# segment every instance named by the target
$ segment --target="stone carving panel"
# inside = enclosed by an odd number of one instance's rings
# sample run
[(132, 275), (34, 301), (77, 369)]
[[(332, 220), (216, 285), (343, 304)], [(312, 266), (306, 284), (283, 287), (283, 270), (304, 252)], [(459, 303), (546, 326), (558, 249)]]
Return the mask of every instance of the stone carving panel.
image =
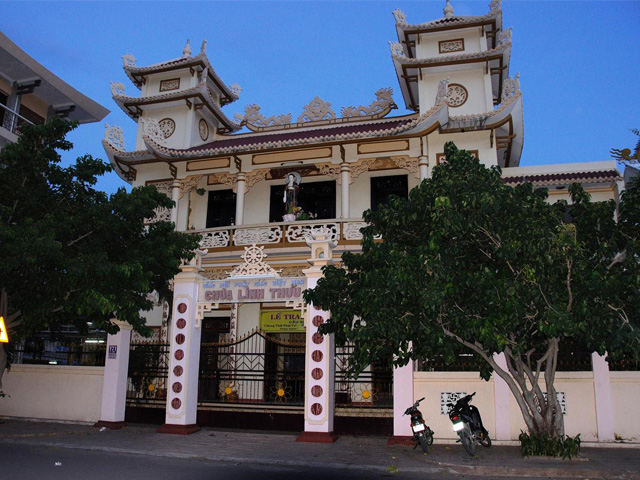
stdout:
[(233, 240), (233, 244), (236, 246), (245, 246), (255, 244), (272, 244), (279, 243), (282, 238), (282, 231), (281, 227), (275, 226), (276, 227), (254, 228), (239, 228), (234, 231)]
[(218, 230), (220, 231), (206, 232), (202, 234), (202, 239), (200, 243), (200, 248), (206, 249), (207, 248), (220, 248), (229, 246), (230, 240), (230, 235), (228, 230)]
[(322, 234), (327, 235), (330, 240), (337, 241), (340, 239), (339, 224), (313, 224), (311, 225), (294, 225), (286, 227), (286, 238), (288, 242), (293, 243), (306, 242), (311, 235), (315, 235)]

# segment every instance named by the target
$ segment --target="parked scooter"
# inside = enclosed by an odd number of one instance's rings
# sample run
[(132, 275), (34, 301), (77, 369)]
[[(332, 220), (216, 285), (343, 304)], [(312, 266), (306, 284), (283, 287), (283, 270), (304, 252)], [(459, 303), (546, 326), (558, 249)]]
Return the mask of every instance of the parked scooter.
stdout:
[(453, 429), (459, 436), (462, 444), (469, 455), (475, 455), (476, 451), (476, 442), (486, 447), (491, 447), (491, 440), (488, 432), (483, 426), (480, 414), (477, 408), (469, 403), (475, 394), (475, 392), (459, 399), (455, 405), (447, 404), (450, 408), (449, 417), (453, 424)]
[(404, 415), (410, 415), (410, 420), (411, 426), (416, 443), (414, 450), (418, 445), (420, 445), (424, 453), (428, 453), (428, 446), (434, 443), (434, 432), (426, 424), (421, 412), (418, 408), (419, 404), (425, 398), (423, 397), (415, 402), (414, 404), (405, 411)]

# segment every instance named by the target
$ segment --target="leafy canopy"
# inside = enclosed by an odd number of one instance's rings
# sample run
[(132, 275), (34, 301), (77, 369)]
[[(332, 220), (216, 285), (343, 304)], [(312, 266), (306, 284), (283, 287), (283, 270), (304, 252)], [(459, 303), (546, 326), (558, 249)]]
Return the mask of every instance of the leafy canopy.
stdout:
[(57, 119), (46, 125), (38, 126), (23, 125), (19, 142), (7, 146), (0, 155), (0, 288), (3, 294), (2, 313), (26, 334), (56, 323), (74, 324), (83, 329), (88, 321), (111, 332), (118, 328), (109, 321), (114, 317), (128, 322), (137, 330), (145, 332), (145, 322), (139, 311), (152, 309), (153, 303), (148, 294), (155, 291), (163, 298), (170, 298), (169, 282), (178, 271), (180, 260), (192, 257), (199, 238), (174, 231), (173, 223), (161, 222), (145, 225), (145, 219), (154, 217), (154, 210), (159, 207), (170, 208), (174, 203), (151, 186), (134, 188), (129, 194), (123, 188), (110, 196), (95, 189), (96, 178), (112, 170), (110, 165), (89, 155), (80, 156), (73, 165), (62, 167), (59, 151), (72, 149), (72, 145), (64, 136), (76, 126)]
[[(387, 205), (363, 214), (369, 225), (363, 231), (362, 253), (344, 253), (341, 268), (327, 266), (316, 288), (305, 292), (305, 300), (331, 312), (331, 318), (322, 328), (323, 333), (335, 333), (339, 342), (352, 341), (356, 347), (352, 368), (357, 373), (374, 361), (393, 359), (398, 366), (412, 359), (428, 359), (440, 354), (451, 363), (460, 351), (472, 352), (484, 379), (496, 366), (492, 354), (505, 352), (512, 368), (522, 367), (530, 372), (530, 381), (541, 366), (535, 362), (547, 353), (548, 360), (556, 359), (558, 342), (569, 338), (595, 351), (618, 358), (630, 354), (638, 356), (639, 344), (637, 291), (640, 281), (638, 273), (638, 187), (626, 192), (620, 209), (621, 221), (615, 224), (615, 202), (593, 203), (578, 185), (571, 186), (574, 204), (549, 203), (545, 189), (535, 189), (528, 182), (513, 188), (504, 184), (499, 167), (487, 168), (467, 152), (449, 143), (444, 147), (448, 162), (433, 169), (433, 176), (411, 191), (408, 199), (392, 197)], [(547, 373), (551, 382), (555, 364)]]

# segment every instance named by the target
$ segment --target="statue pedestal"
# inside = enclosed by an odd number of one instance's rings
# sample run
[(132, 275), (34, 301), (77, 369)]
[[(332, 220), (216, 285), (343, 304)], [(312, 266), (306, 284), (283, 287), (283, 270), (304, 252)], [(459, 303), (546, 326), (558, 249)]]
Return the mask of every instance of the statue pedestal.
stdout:
[(291, 222), (296, 220), (296, 216), (293, 214), (285, 214), (283, 217), (283, 221), (286, 222)]

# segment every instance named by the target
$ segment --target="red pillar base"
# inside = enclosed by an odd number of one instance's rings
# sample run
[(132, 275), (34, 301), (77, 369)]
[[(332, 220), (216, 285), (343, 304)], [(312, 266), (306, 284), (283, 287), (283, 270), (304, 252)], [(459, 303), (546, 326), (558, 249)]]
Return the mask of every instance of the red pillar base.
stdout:
[(165, 423), (155, 431), (158, 433), (172, 434), (185, 435), (189, 435), (197, 432), (201, 430), (201, 428), (195, 424), (186, 425), (168, 424)]
[(387, 442), (387, 445), (402, 445), (411, 446), (415, 445), (416, 442), (413, 436), (391, 436)]
[(332, 432), (308, 432), (304, 431), (296, 438), (296, 442), (322, 443), (334, 443), (338, 438), (338, 436)]
[(122, 429), (122, 428), (126, 427), (126, 422), (122, 421), (117, 422), (100, 420), (94, 424), (95, 429), (96, 428), (101, 428), (106, 427), (107, 429), (114, 430)]

